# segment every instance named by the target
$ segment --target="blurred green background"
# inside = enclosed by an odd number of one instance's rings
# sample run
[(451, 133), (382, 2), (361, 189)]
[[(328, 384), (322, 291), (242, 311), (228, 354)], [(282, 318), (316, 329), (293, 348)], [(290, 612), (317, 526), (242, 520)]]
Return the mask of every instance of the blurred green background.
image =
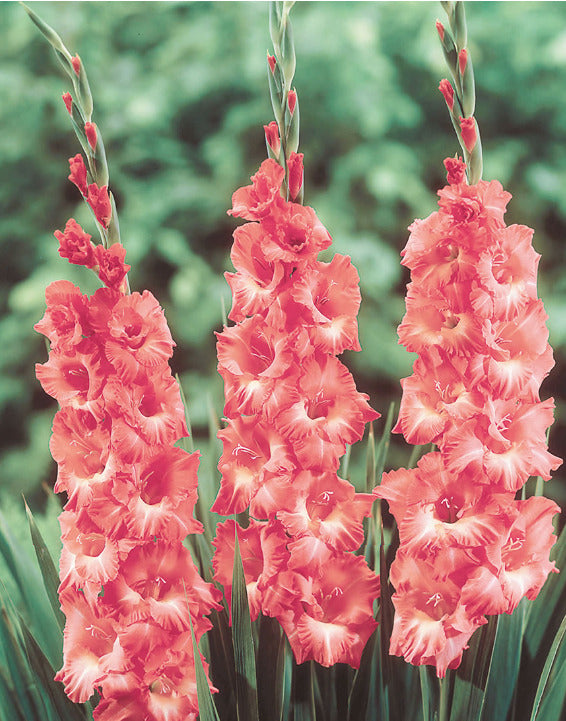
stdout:
[[(222, 328), (222, 301), (229, 309), (230, 295), (222, 273), (230, 268), (229, 253), (235, 221), (226, 215), (233, 190), (244, 184), (266, 156), (262, 126), (272, 119), (266, 76), (266, 50), (270, 49), (267, 2), (30, 2), (30, 6), (57, 30), (72, 53), (79, 53), (87, 69), (95, 104), (94, 118), (104, 138), (133, 290), (150, 289), (164, 306), (177, 346), (173, 361), (189, 400), (196, 446), (206, 450), (209, 406), (222, 415), (222, 383), (215, 369), (214, 331)], [(385, 415), (390, 401), (400, 401), (399, 379), (411, 373), (412, 356), (397, 344), (396, 328), (403, 314), (403, 295), (408, 276), (399, 264), (399, 253), (406, 241), (408, 224), (436, 209), (435, 190), (444, 184), (443, 159), (459, 150), (438, 85), (446, 73), (434, 21), (445, 16), (438, 2), (297, 2), (292, 12), (297, 58), (296, 84), (301, 108), (301, 149), (305, 155), (306, 203), (313, 206), (335, 240), (332, 250), (351, 255), (360, 272), (363, 301), (360, 317), (361, 353), (344, 355), (361, 390), (370, 394), (373, 407)], [(80, 151), (60, 95), (70, 88), (51, 50), (18, 3), (0, 2), (0, 494), (0, 505), (11, 510), (22, 492), (38, 507), (47, 499), (41, 484), (53, 485), (56, 472), (47, 447), (55, 405), (34, 379), (34, 364), (46, 360), (45, 340), (32, 329), (43, 314), (45, 285), (64, 277), (91, 293), (96, 287), (94, 276), (60, 259), (52, 232), (73, 216), (92, 234), (95, 229), (76, 189), (67, 180), (67, 158)], [(566, 4), (562, 2), (474, 2), (467, 5), (470, 50), (476, 74), (478, 119), (484, 147), (484, 179), (498, 178), (513, 195), (506, 220), (535, 227), (535, 247), (542, 255), (539, 288), (547, 309), (557, 364), (541, 393), (557, 400), (557, 420), (551, 430), (550, 449), (562, 457), (566, 451), (566, 272)], [(547, 487), (548, 493), (566, 506), (566, 487), (561, 469)], [(410, 451), (399, 438), (393, 445), (388, 465), (406, 464)], [(352, 469), (354, 482), (363, 483), (363, 452), (357, 452)], [(209, 450), (211, 466), (216, 464), (215, 450)]]

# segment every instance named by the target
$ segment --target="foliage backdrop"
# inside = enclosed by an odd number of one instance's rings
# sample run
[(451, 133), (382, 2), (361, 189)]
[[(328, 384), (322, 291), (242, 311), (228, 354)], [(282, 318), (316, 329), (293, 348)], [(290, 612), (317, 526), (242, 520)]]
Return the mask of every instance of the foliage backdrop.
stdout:
[[(178, 346), (173, 361), (188, 398), (197, 447), (205, 448), (210, 406), (218, 416), (222, 413), (222, 384), (215, 370), (214, 332), (222, 326), (222, 303), (229, 307), (231, 295), (221, 273), (231, 269), (229, 254), (234, 221), (226, 215), (232, 192), (246, 181), (266, 155), (262, 127), (272, 119), (267, 86), (265, 51), (270, 49), (266, 2), (33, 2), (29, 5), (58, 31), (71, 51), (79, 54), (87, 68), (95, 102), (94, 118), (103, 133), (134, 290), (148, 287), (162, 302)], [(389, 402), (400, 400), (399, 378), (410, 374), (412, 356), (397, 345), (396, 328), (404, 312), (403, 297), (408, 277), (399, 264), (399, 253), (406, 241), (408, 224), (436, 209), (435, 190), (444, 184), (442, 160), (459, 149), (437, 83), (447, 74), (433, 23), (442, 10), (436, 2), (297, 2), (292, 14), (298, 65), (295, 80), (301, 107), (301, 149), (305, 154), (306, 203), (313, 206), (335, 240), (331, 250), (351, 255), (360, 273), (363, 302), (360, 317), (361, 353), (345, 357), (362, 391), (370, 393), (372, 405), (385, 416)], [(44, 287), (53, 279), (68, 278), (90, 293), (95, 290), (94, 279), (59, 258), (53, 232), (73, 216), (95, 234), (77, 190), (67, 180), (67, 158), (79, 151), (60, 95), (69, 87), (48, 46), (17, 3), (0, 3), (0, 248), (0, 507), (15, 509), (13, 498), (23, 492), (39, 507), (46, 498), (40, 484), (53, 484), (55, 471), (47, 446), (55, 407), (34, 379), (34, 364), (47, 359), (43, 339), (31, 329), (44, 312)], [(558, 418), (551, 430), (551, 452), (563, 456), (566, 451), (566, 249), (566, 94), (566, 4), (561, 2), (474, 2), (467, 5), (469, 42), (477, 83), (477, 115), (484, 148), (484, 179), (498, 178), (513, 195), (506, 220), (535, 227), (535, 248), (541, 253), (540, 294), (545, 301), (557, 365), (543, 387), (543, 397), (555, 396)], [(566, 487), (559, 473), (547, 487), (547, 494), (566, 506)], [(398, 440), (389, 459), (394, 467), (406, 463), (410, 451)]]

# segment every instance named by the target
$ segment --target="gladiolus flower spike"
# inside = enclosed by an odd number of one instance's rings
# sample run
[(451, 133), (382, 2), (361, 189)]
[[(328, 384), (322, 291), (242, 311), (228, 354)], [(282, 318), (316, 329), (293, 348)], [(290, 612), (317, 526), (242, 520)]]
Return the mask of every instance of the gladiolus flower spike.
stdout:
[[(202, 525), (192, 516), (197, 497), (198, 453), (188, 454), (174, 443), (187, 434), (183, 404), (169, 366), (174, 344), (163, 311), (150, 291), (129, 294), (126, 278), (125, 250), (120, 243), (96, 245), (72, 218), (63, 232), (57, 231), (61, 257), (94, 270), (104, 285), (89, 298), (69, 281), (51, 282), (46, 291), (47, 309), (35, 328), (51, 341), (48, 362), (36, 365), (36, 374), (45, 391), (58, 401), (60, 408), (54, 419), (50, 450), (59, 467), (55, 491), (66, 493), (68, 499), (60, 518), (63, 546), (60, 564), (59, 598), (66, 620), (63, 649), (64, 663), (57, 675), (72, 702), (86, 702), (96, 690), (101, 698), (93, 713), (96, 721), (134, 718), (155, 721), (184, 721), (198, 716), (195, 666), (191, 640), (191, 624), (197, 640), (212, 626), (206, 616), (220, 605), (221, 593), (201, 578), (183, 541), (188, 533), (201, 533)], [(87, 184), (87, 172), (81, 154), (71, 160), (71, 179), (90, 203), (101, 226), (109, 230), (112, 216), (108, 196), (96, 183)], [(100, 134), (86, 125), (93, 146), (100, 143)], [(85, 66), (76, 63), (82, 78)]]
[(496, 180), (467, 186), (462, 160), (446, 159), (449, 184), (439, 192), (439, 211), (414, 223), (401, 262), (411, 270), (404, 317), (398, 331), (401, 344), (418, 355), (411, 377), (402, 380), (403, 392), (397, 430), (412, 444), (435, 443), (439, 451), (425, 455), (414, 469), (387, 472), (374, 494), (387, 499), (400, 531), (400, 548), (391, 570), (396, 612), (390, 652), (414, 664), (434, 664), (439, 678), (458, 666), (471, 634), (492, 614), (512, 613), (523, 596), (534, 600), (550, 572), (557, 570), (547, 557), (554, 542), (552, 516), (560, 510), (553, 501), (539, 496), (517, 501), (514, 497), (530, 476), (540, 475), (546, 481), (562, 461), (547, 451), (546, 432), (553, 419), (553, 399), (540, 401), (539, 386), (554, 364), (542, 301), (537, 298), (536, 279), (539, 256), (532, 247), (532, 229), (518, 225), (506, 226), (503, 217), (510, 196)]
[[(222, 515), (240, 514), (249, 508), (250, 524), (244, 529), (231, 520), (218, 524), (214, 559), (215, 579), (222, 584), (230, 605), (235, 538), (237, 531), (252, 618), (262, 614), (278, 619), (286, 633), (298, 664), (311, 659), (325, 666), (344, 662), (358, 668), (364, 645), (376, 626), (372, 605), (379, 592), (379, 581), (361, 556), (352, 555), (363, 542), (363, 518), (371, 514), (372, 494), (357, 493), (351, 484), (336, 474), (347, 445), (361, 439), (366, 423), (378, 417), (368, 404), (368, 396), (358, 392), (351, 374), (336, 356), (346, 349), (359, 350), (357, 316), (360, 303), (359, 276), (348, 257), (336, 254), (330, 262), (319, 261), (316, 256), (331, 245), (331, 238), (312, 209), (281, 195), (286, 176), (293, 196), (302, 179), (302, 153), (284, 155), (290, 171), (270, 157), (262, 163), (251, 184), (234, 192), (230, 214), (249, 221), (235, 230), (231, 256), (236, 272), (225, 274), (234, 298), (229, 318), (235, 323), (217, 336), (218, 369), (224, 380), (226, 427), (218, 433), (224, 445), (219, 465), (222, 486), (211, 510)], [(274, 73), (285, 64), (278, 55)]]

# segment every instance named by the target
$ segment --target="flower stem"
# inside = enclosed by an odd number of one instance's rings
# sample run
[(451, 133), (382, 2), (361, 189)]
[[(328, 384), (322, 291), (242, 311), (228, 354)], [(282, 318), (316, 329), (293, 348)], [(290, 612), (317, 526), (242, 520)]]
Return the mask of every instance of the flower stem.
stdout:
[(445, 28), (441, 23), (437, 21), (437, 28), (440, 38), (444, 56), (454, 84), (454, 97), (452, 103), (448, 104), (451, 120), (462, 149), (467, 170), (469, 184), (475, 184), (481, 179), (483, 165), (481, 140), (478, 124), (474, 117), (475, 105), (475, 83), (471, 57), (467, 47), (467, 28), (463, 0), (457, 0), (453, 2), (441, 2), (449, 20), (449, 28)]

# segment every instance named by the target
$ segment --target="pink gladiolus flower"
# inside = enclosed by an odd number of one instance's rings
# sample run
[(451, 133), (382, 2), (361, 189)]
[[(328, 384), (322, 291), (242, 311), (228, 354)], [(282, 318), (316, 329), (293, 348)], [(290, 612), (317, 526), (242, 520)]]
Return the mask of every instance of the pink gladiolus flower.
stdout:
[(212, 626), (205, 616), (219, 606), (220, 593), (201, 578), (183, 541), (187, 534), (202, 532), (202, 526), (193, 516), (197, 495), (198, 453), (189, 454), (173, 444), (187, 433), (182, 402), (168, 363), (174, 346), (162, 309), (149, 291), (124, 296), (125, 250), (119, 243), (107, 248), (92, 245), (89, 236), (71, 219), (63, 233), (57, 232), (62, 257), (97, 269), (104, 284), (90, 299), (68, 281), (53, 282), (46, 290), (47, 310), (35, 329), (49, 337), (51, 349), (48, 361), (35, 369), (42, 386), (61, 406), (54, 419), (50, 450), (59, 467), (55, 491), (66, 492), (68, 499), (60, 518), (63, 546), (60, 563), (59, 601), (66, 617), (63, 666), (56, 676), (73, 702), (85, 702), (96, 691), (102, 696), (94, 717), (110, 720), (128, 711), (140, 718), (175, 719), (197, 718), (198, 704), (190, 628), (192, 624), (197, 640)]
[[(249, 510), (251, 519), (248, 529), (237, 529), (252, 618), (261, 613), (277, 618), (286, 632), (298, 663), (311, 659), (328, 666), (341, 661), (358, 667), (363, 647), (376, 625), (372, 614), (373, 600), (379, 592), (379, 580), (361, 558), (351, 555), (363, 542), (363, 518), (371, 514), (372, 495), (355, 492), (351, 484), (337, 476), (339, 460), (347, 445), (361, 439), (366, 423), (378, 416), (368, 405), (366, 395), (358, 392), (351, 374), (335, 355), (346, 349), (359, 350), (356, 318), (360, 303), (359, 276), (348, 258), (336, 254), (330, 263), (318, 262), (317, 255), (331, 244), (330, 236), (312, 209), (283, 199), (280, 192), (285, 170), (273, 160), (266, 160), (252, 179), (252, 185), (234, 192), (232, 213), (250, 221), (235, 231), (231, 257), (237, 272), (226, 274), (235, 299), (229, 317), (237, 323), (217, 335), (218, 369), (224, 380), (226, 427), (218, 433), (225, 447), (219, 465), (222, 486), (211, 510), (225, 515)], [(218, 527), (214, 565), (215, 575), (230, 599), (235, 525), (229, 520)], [(302, 183), (302, 154), (294, 154), (289, 170), (290, 193), (293, 198)]]
[(387, 472), (373, 494), (387, 500), (399, 527), (401, 547), (391, 570), (396, 613), (390, 651), (415, 664), (435, 664), (439, 677), (458, 665), (471, 633), (486, 621), (485, 614), (511, 613), (523, 596), (534, 600), (554, 566), (547, 558), (555, 539), (551, 520), (559, 507), (542, 497), (518, 501), (514, 497), (530, 476), (540, 475), (546, 481), (562, 461), (547, 451), (546, 432), (553, 420), (553, 399), (540, 401), (539, 386), (553, 365), (543, 304), (537, 297), (536, 278), (539, 257), (532, 247), (532, 230), (523, 226), (505, 226), (503, 215), (510, 196), (497, 181), (466, 185), (462, 161), (452, 159), (445, 161), (450, 185), (440, 191), (439, 211), (413, 225), (401, 262), (411, 269), (406, 314), (398, 329), (401, 343), (418, 354), (411, 377), (402, 380), (403, 394), (396, 432), (402, 432), (409, 442), (417, 444), (436, 443), (439, 452), (426, 454), (415, 469)]

